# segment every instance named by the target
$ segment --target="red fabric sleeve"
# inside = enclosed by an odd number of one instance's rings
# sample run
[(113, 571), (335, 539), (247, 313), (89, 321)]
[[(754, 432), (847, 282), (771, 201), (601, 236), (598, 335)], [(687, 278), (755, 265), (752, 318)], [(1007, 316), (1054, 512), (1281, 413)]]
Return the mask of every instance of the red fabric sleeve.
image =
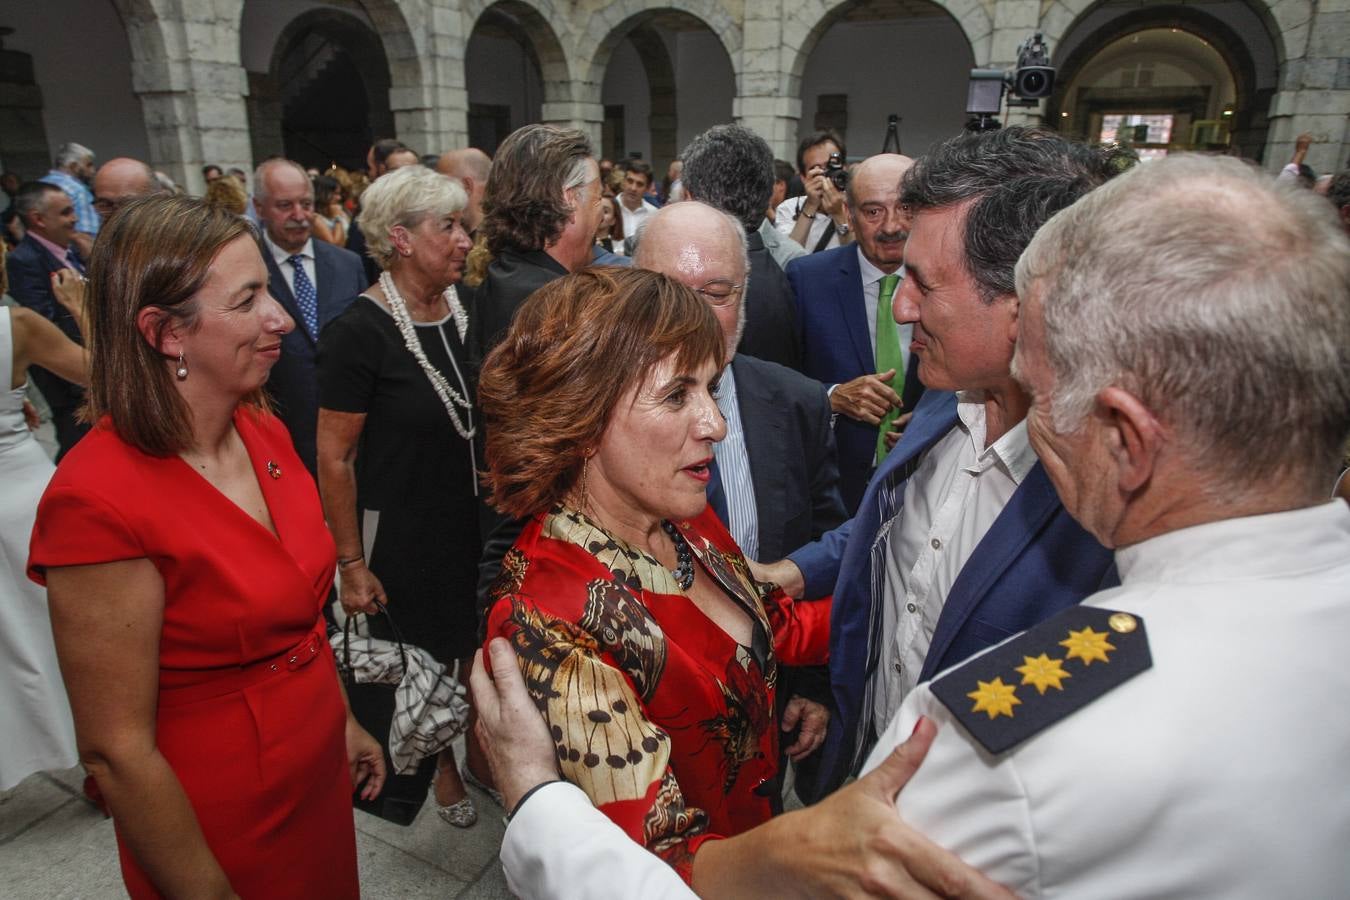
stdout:
[(790, 666), (812, 666), (828, 664), (830, 619), (832, 598), (795, 601), (779, 588), (764, 594), (763, 602), (773, 630), (775, 653), (781, 663)]
[(147, 557), (147, 552), (122, 516), (101, 498), (74, 486), (62, 486), (48, 489), (39, 504), (31, 541), (27, 572), (30, 579), (45, 586), (45, 572), (48, 567), (87, 565)]

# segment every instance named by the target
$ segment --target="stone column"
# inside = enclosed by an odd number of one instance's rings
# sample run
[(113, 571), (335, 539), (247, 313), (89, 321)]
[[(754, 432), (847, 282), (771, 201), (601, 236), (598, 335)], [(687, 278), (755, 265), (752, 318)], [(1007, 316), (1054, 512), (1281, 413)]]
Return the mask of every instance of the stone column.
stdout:
[(246, 74), (240, 62), (238, 26), (243, 0), (167, 0), (159, 5), (159, 16), (125, 16), (131, 49), (133, 89), (142, 102), (149, 141), (151, 166), (166, 172), (190, 193), (201, 193), (205, 187), (200, 170), (206, 163), (251, 170), (252, 160), (245, 98), (248, 90)]
[(1313, 134), (1313, 142), (1305, 162), (1319, 174), (1332, 174), (1347, 167), (1347, 154), (1350, 150), (1350, 67), (1347, 63), (1346, 48), (1350, 46), (1350, 0), (1324, 0), (1313, 6), (1310, 20), (1307, 6), (1281, 2), (1271, 9), (1281, 29), (1288, 58), (1280, 71), (1280, 88), (1271, 102), (1270, 123), (1263, 163), (1268, 171), (1278, 171), (1291, 160), (1297, 135), (1306, 132)]
[(604, 106), (599, 100), (599, 91), (597, 86), (586, 84), (577, 85), (582, 92), (595, 95), (594, 101), (583, 100), (544, 102), (541, 107), (541, 118), (543, 123), (562, 127), (575, 128), (585, 133), (597, 155), (601, 153), (602, 126), (604, 119)]
[(407, 29), (380, 29), (391, 73), (390, 107), (394, 115), (396, 136), (420, 153), (439, 153), (466, 146), (468, 141), (467, 118), (468, 105), (464, 71), (464, 61), (467, 38), (459, 5), (442, 0), (429, 0), (423, 3), (400, 3)]
[(795, 160), (799, 122), (801, 114), (800, 79), (792, 75), (791, 62), (798, 53), (806, 29), (785, 29), (783, 11), (775, 4), (746, 3), (742, 45), (736, 75), (737, 96), (733, 100), (732, 114), (735, 121), (753, 130), (767, 141), (776, 158)]

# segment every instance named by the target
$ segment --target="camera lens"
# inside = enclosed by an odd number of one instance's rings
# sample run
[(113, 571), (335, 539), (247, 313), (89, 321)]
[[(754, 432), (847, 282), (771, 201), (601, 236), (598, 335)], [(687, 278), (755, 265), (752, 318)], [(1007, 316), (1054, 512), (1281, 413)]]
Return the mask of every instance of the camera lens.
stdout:
[(1046, 80), (1044, 74), (1039, 72), (1031, 72), (1026, 74), (1023, 80), (1023, 88), (1026, 93), (1035, 94), (1039, 93), (1044, 89)]

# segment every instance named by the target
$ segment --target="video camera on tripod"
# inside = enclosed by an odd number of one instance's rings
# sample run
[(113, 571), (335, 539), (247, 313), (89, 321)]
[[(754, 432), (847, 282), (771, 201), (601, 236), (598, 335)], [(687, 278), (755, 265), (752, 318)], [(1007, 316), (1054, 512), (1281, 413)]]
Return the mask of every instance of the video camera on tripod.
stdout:
[(1008, 95), (1008, 105), (1033, 106), (1053, 92), (1056, 70), (1050, 63), (1049, 53), (1040, 31), (1019, 44), (1017, 64), (1013, 69), (976, 68), (971, 70), (968, 93), (967, 114), (972, 117), (967, 123), (966, 130), (983, 131), (999, 128), (1000, 124), (996, 118), (1002, 107), (1005, 91)]

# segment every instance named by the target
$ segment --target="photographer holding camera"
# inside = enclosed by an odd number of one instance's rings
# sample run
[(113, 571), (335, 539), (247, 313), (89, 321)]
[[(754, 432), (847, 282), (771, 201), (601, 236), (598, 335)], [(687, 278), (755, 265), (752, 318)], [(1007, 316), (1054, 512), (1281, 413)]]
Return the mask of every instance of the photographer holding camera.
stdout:
[(833, 131), (825, 130), (808, 135), (799, 145), (797, 164), (806, 192), (805, 196), (788, 199), (779, 205), (775, 214), (775, 227), (812, 253), (849, 243), (853, 238), (845, 197), (849, 173), (845, 165), (846, 153), (842, 139)]

